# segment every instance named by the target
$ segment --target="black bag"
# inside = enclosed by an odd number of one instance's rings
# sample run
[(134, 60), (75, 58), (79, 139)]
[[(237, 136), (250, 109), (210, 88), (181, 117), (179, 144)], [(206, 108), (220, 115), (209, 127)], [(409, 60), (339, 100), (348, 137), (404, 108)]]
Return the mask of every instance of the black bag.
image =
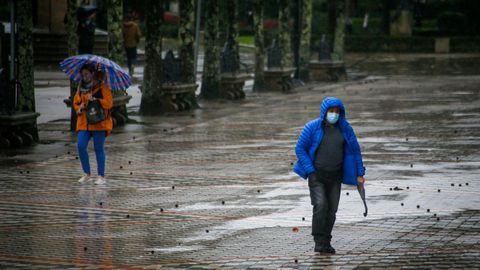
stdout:
[(89, 101), (87, 106), (86, 109), (86, 115), (88, 124), (95, 124), (105, 120), (106, 118), (105, 111), (98, 100), (92, 100), (90, 101)]

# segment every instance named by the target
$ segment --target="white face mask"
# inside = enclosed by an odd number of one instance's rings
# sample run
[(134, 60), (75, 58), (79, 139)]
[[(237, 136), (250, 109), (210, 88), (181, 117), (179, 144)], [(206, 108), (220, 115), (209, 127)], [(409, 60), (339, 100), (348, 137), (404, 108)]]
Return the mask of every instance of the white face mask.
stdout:
[(337, 122), (339, 118), (339, 114), (334, 112), (327, 112), (327, 114), (326, 118), (327, 122), (333, 125), (334, 124)]

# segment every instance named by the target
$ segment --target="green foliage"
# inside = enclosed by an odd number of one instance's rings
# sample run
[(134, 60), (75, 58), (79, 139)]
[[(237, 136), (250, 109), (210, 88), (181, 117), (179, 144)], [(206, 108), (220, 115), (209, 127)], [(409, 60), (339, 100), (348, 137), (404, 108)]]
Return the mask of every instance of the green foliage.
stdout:
[(413, 35), (416, 36), (438, 36), (438, 32), (437, 21), (436, 19), (429, 19), (427, 20), (422, 20), (422, 26), (420, 27), (413, 27)]
[(161, 30), (162, 34), (164, 37), (173, 38), (178, 38), (178, 35), (179, 25), (169, 24), (164, 23), (163, 25), (162, 23)]
[(382, 35), (382, 19), (378, 17), (370, 17), (368, 21), (368, 25), (365, 29), (363, 26), (364, 17), (361, 18), (359, 17), (357, 18), (352, 18), (352, 34), (357, 35)]
[(452, 37), (450, 40), (450, 49), (452, 53), (456, 53), (460, 52), (465, 53), (479, 53), (480, 51), (480, 37)]
[(3, 3), (7, 1), (3, 1), (1, 5), (0, 6), (0, 21), (9, 21), (10, 19), (10, 8), (9, 4), (5, 4)]
[(347, 52), (434, 52), (434, 39), (427, 37), (401, 37), (379, 36), (371, 37), (373, 36), (347, 36), (345, 42), (345, 48)]
[(437, 23), (439, 31), (442, 34), (451, 36), (452, 35), (459, 35), (465, 33), (465, 29), (467, 25), (467, 21), (465, 15), (461, 13), (457, 12), (443, 12), (438, 18)]
[(254, 35), (254, 32), (251, 25), (243, 25), (239, 26), (239, 35), (247, 36), (252, 35)]
[(264, 19), (277, 19), (278, 17), (278, 0), (265, 0), (264, 3)]
[(327, 31), (327, 27), (328, 23), (327, 22), (328, 16), (327, 11), (322, 9), (322, 3), (319, 1), (313, 1), (312, 6), (312, 35), (321, 36), (322, 33), (326, 33)]
[(250, 35), (248, 36), (239, 36), (238, 41), (240, 44), (253, 45), (254, 45), (254, 36)]
[(273, 29), (271, 30), (265, 31), (264, 34), (265, 47), (268, 48), (271, 44), (273, 40), (273, 39), (277, 38), (278, 34), (278, 29)]
[[(373, 36), (346, 36), (346, 52), (405, 52), (426, 53), (430, 53), (434, 52), (435, 41), (435, 37), (401, 37), (379, 36), (371, 37)], [(450, 51), (453, 53), (476, 53), (480, 52), (480, 37), (473, 37), (463, 36), (461, 37), (454, 37), (450, 38)], [(318, 51), (318, 46), (314, 48)]]

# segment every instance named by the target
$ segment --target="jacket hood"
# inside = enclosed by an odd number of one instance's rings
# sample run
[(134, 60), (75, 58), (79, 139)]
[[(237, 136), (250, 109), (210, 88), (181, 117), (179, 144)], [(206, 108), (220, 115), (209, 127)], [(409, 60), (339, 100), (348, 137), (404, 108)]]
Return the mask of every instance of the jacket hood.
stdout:
[(127, 27), (131, 27), (134, 26), (135, 22), (131, 21), (127, 21), (122, 24)]
[(339, 107), (340, 111), (339, 122), (343, 124), (344, 121), (346, 121), (345, 112), (345, 108), (342, 101), (340, 99), (333, 97), (328, 97), (323, 100), (323, 101), (320, 108), (320, 119), (323, 121), (325, 118), (328, 109), (334, 107)]

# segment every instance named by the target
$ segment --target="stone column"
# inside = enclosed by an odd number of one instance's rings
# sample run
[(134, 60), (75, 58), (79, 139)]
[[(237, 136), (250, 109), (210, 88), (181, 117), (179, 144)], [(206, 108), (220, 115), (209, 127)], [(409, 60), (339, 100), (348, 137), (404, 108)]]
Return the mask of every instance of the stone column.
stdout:
[(202, 79), (201, 96), (207, 98), (219, 98), (220, 78), (219, 48), (217, 44), (219, 28), (219, 19), (218, 0), (204, 0), (205, 12), (205, 53)]
[(255, 67), (254, 84), (253, 89), (254, 91), (261, 90), (264, 88), (265, 81), (264, 77), (265, 59), (264, 31), (263, 23), (264, 7), (264, 0), (255, 0), (253, 10), (254, 29), (255, 45)]
[(160, 29), (162, 23), (163, 7), (164, 1), (156, 0), (145, 0), (145, 16), (146, 36), (145, 53), (146, 63), (144, 73), (140, 111), (141, 114), (156, 114), (161, 112), (160, 103), (162, 94), (162, 90), (161, 86), (162, 82), (162, 67), (161, 63), (162, 43), (162, 35)]

